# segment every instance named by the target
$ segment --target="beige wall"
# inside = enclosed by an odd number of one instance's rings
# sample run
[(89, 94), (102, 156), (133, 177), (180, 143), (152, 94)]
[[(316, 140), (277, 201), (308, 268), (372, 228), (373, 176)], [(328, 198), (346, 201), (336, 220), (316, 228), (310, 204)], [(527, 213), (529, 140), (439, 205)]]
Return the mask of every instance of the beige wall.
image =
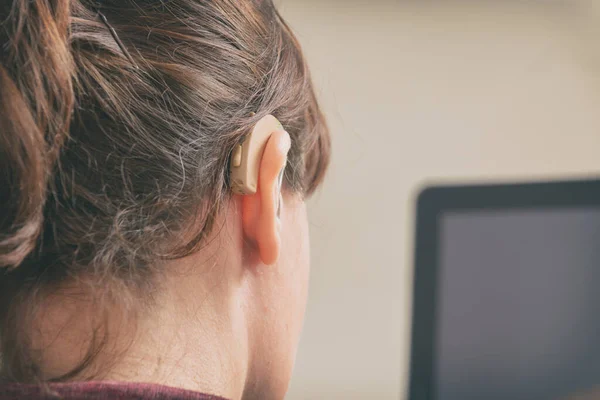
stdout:
[(593, 15), (600, 16), (600, 1), (562, 1), (383, 1), (283, 0), (282, 8), (305, 47), (333, 131), (334, 155), (329, 179), (321, 193), (311, 201), (311, 215), (313, 271), (306, 324), (289, 399), (399, 399), (406, 386), (410, 307), (413, 201), (417, 188), (427, 181), (498, 180), (593, 175), (600, 171), (600, 58), (600, 30), (594, 28)]

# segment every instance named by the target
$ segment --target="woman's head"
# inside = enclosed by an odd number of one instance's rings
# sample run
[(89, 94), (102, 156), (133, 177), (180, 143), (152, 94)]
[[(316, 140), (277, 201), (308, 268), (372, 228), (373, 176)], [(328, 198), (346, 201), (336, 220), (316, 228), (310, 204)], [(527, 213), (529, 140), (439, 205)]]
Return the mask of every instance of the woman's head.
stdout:
[[(227, 164), (232, 150), (259, 119), (270, 113), (280, 120), (288, 134), (279, 134), (281, 143), (290, 142), (283, 182), (284, 204), (281, 219), (281, 254), (276, 271), (255, 271), (247, 301), (267, 302), (269, 296), (283, 295), (296, 310), (264, 310), (264, 317), (275, 325), (261, 331), (262, 339), (282, 343), (286, 325), (276, 326), (275, 319), (301, 314), (303, 272), (297, 270), (307, 263), (303, 196), (310, 194), (321, 180), (328, 161), (329, 138), (298, 43), (269, 0), (103, 0), (13, 0), (0, 4), (0, 210), (0, 294), (0, 321), (3, 370), (13, 379), (25, 380), (55, 378), (48, 375), (33, 349), (32, 325), (47, 298), (76, 283), (86, 282), (91, 296), (139, 310), (135, 303), (148, 304), (152, 293), (163, 290), (161, 283), (175, 262), (204, 253), (218, 243), (215, 253), (240, 256), (234, 259), (249, 269), (260, 249), (260, 208), (265, 201), (258, 193), (253, 200), (231, 195)], [(192, 273), (203, 274), (213, 263), (205, 257)], [(239, 227), (243, 241), (233, 240), (226, 226)], [(259, 294), (258, 285), (278, 286)], [(105, 15), (111, 26), (104, 24), (97, 11)], [(114, 28), (126, 52), (110, 31)], [(77, 375), (83, 371), (60, 371)]]

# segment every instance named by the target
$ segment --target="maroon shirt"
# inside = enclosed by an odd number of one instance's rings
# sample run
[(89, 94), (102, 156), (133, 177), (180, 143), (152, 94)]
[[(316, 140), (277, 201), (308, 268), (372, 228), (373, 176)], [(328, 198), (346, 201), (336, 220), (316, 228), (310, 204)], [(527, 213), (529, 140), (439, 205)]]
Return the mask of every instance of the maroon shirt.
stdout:
[(0, 384), (0, 400), (73, 400), (167, 400), (227, 400), (221, 397), (187, 390), (152, 384), (112, 382), (76, 382), (74, 383), (64, 383), (50, 384), (45, 388), (37, 385), (21, 384)]

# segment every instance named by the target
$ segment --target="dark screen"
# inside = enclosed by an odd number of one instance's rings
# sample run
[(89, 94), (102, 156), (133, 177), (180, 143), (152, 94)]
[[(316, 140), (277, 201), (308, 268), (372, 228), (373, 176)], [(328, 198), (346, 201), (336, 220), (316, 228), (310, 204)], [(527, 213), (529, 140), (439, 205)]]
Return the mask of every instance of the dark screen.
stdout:
[(531, 210), (452, 212), (441, 215), (440, 273), (439, 278), (435, 369), (437, 398), (443, 400), (495, 399), (528, 400), (564, 399), (600, 387), (600, 209), (558, 209), (554, 210)]

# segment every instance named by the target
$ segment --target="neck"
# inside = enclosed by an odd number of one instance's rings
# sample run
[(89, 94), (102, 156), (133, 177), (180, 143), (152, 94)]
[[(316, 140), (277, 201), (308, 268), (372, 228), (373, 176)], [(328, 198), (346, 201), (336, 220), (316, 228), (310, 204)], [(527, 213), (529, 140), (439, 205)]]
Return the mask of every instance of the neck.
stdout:
[[(165, 276), (158, 294), (153, 297), (151, 306), (136, 315), (133, 323), (123, 323), (122, 312), (107, 313), (113, 317), (105, 323), (107, 342), (90, 372), (99, 371), (98, 379), (105, 380), (160, 384), (216, 395), (233, 400), (242, 399), (248, 375), (249, 355), (249, 341), (243, 303), (243, 286), (223, 274), (228, 273), (222, 265), (200, 265), (196, 255), (168, 266), (169, 274)], [(44, 350), (42, 366), (49, 376), (55, 376), (70, 370), (81, 360), (81, 356), (73, 356), (74, 343), (80, 343), (82, 351), (86, 351), (90, 344), (89, 335), (90, 329), (98, 319), (94, 315), (94, 307), (58, 298), (50, 303), (44, 313), (50, 323), (44, 324), (42, 343)], [(209, 276), (215, 272), (221, 276)]]
[(162, 292), (150, 312), (151, 316), (141, 317), (136, 330), (136, 337), (119, 364), (112, 368), (106, 379), (162, 384), (215, 395), (234, 400), (242, 398), (248, 372), (248, 339), (244, 315), (240, 310), (240, 297), (231, 294), (228, 288), (218, 285), (199, 291), (199, 282), (187, 274), (183, 274), (168, 283), (168, 289)]

